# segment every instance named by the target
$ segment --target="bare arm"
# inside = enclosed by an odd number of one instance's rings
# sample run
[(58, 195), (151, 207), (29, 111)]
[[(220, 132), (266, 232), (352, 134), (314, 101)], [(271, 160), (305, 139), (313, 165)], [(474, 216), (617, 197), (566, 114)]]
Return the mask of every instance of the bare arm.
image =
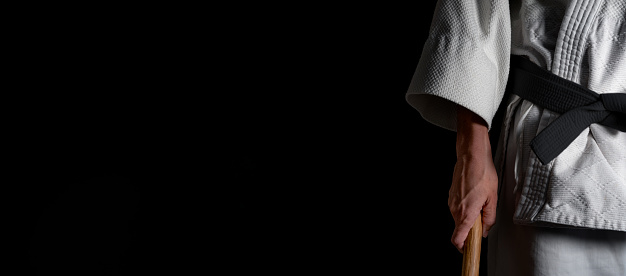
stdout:
[(448, 205), (455, 222), (455, 229), (452, 236), (451, 241), (461, 253), (468, 233), (481, 211), (483, 218), (483, 237), (487, 236), (488, 231), (495, 222), (496, 212), (498, 178), (493, 161), (487, 123), (480, 117), (471, 111), (459, 105), (457, 109), (457, 138), (456, 143), (457, 161), (455, 165), (452, 182), (449, 193)]

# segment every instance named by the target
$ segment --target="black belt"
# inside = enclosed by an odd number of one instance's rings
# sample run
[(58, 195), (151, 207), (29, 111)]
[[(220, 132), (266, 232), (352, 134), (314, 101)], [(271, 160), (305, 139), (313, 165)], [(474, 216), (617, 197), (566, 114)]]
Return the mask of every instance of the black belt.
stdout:
[(547, 164), (562, 152), (586, 128), (595, 122), (626, 133), (626, 93), (618, 93), (599, 94), (578, 84), (555, 75), (523, 57), (512, 55), (511, 60), (511, 67), (508, 86), (509, 91), (541, 107), (560, 113), (559, 117), (540, 132), (530, 143), (531, 148), (543, 164)]

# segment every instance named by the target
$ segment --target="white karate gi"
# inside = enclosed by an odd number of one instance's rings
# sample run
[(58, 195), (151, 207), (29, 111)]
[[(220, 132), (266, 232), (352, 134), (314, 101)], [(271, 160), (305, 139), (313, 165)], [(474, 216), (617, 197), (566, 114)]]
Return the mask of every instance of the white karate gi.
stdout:
[(524, 55), (536, 64), (563, 78), (576, 82), (598, 93), (626, 93), (626, 0), (510, 0), (438, 0), (429, 36), (406, 96), (407, 101), (429, 122), (456, 131), (456, 104), (462, 105), (482, 117), (491, 126), (496, 111), (502, 100), (507, 102), (507, 110), (495, 159), (501, 186), (496, 224), (489, 234), (489, 275), (626, 275), (626, 133), (594, 123), (579, 135), (560, 155), (546, 165), (542, 164), (530, 149), (529, 141), (559, 115), (515, 96), (504, 97), (509, 70), (510, 55)]

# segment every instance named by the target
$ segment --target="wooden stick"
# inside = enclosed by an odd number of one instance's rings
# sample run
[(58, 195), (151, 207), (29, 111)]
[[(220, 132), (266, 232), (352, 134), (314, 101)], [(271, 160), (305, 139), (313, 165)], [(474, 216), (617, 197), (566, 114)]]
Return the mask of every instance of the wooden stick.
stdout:
[(469, 232), (467, 239), (465, 240), (464, 247), (462, 271), (462, 276), (478, 276), (479, 274), (480, 255), (481, 251), (482, 231), (482, 214), (480, 214), (476, 220), (473, 226)]

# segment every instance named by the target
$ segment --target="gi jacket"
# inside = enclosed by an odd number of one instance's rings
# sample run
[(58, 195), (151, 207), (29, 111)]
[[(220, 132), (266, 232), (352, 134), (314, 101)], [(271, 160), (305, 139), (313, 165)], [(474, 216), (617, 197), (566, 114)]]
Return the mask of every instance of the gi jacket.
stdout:
[(593, 124), (582, 132), (561, 154), (544, 166), (529, 148), (529, 141), (560, 115), (515, 96), (504, 96), (509, 73), (510, 55), (524, 55), (536, 64), (561, 77), (577, 83), (598, 93), (626, 93), (626, 0), (558, 0), (550, 1), (528, 0), (511, 1), (501, 0), (490, 1), (474, 0), (439, 0), (434, 13), (429, 36), (423, 48), (419, 62), (406, 95), (407, 102), (417, 110), (426, 121), (456, 132), (456, 104), (461, 105), (481, 116), (491, 128), (495, 114), (502, 101), (506, 101), (501, 138), (494, 160), (501, 176), (507, 142), (517, 145), (515, 178), (517, 198), (514, 222), (522, 224), (578, 227), (626, 231), (626, 133), (598, 124)]

